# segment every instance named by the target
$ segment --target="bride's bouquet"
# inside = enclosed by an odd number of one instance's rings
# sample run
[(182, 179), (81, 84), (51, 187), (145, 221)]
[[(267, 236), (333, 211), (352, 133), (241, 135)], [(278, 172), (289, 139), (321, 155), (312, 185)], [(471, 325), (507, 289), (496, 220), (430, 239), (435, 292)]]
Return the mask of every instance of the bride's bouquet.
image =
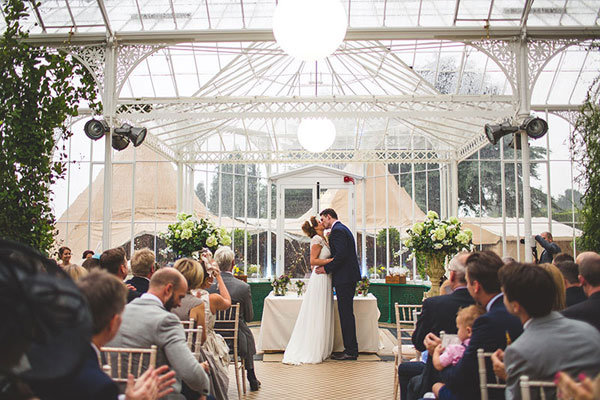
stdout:
[(231, 238), (224, 228), (219, 228), (210, 220), (203, 218), (197, 219), (190, 214), (181, 213), (177, 215), (177, 222), (169, 225), (166, 233), (161, 233), (160, 236), (165, 240), (168, 250), (181, 257), (186, 256), (191, 256), (204, 248), (209, 248), (213, 253), (217, 250), (219, 246), (227, 246), (231, 244)]

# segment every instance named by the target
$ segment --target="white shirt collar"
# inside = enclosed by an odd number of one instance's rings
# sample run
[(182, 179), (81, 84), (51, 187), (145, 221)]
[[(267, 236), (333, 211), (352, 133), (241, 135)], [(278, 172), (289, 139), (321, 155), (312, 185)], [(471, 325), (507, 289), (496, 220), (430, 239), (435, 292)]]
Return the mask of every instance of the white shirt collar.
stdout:
[(486, 311), (489, 312), (493, 304), (498, 298), (502, 296), (502, 293), (500, 293), (498, 294), (490, 300), (486, 306)]
[(233, 272), (231, 271), (221, 271), (221, 274), (226, 274), (233, 275)]
[(523, 325), (523, 330), (527, 329), (527, 328), (530, 324), (531, 323), (533, 318), (529, 318)]
[(147, 292), (143, 294), (142, 293), (141, 299), (148, 299), (152, 300), (156, 302), (162, 307), (164, 307), (164, 305), (162, 301), (156, 296), (153, 294)]
[(91, 346), (94, 350), (95, 351), (97, 356), (99, 360), (101, 359), (101, 355), (100, 351), (96, 345), (92, 342), (90, 342)]
[(336, 224), (340, 221), (338, 220), (337, 220), (332, 224), (331, 228), (332, 230), (335, 225)]

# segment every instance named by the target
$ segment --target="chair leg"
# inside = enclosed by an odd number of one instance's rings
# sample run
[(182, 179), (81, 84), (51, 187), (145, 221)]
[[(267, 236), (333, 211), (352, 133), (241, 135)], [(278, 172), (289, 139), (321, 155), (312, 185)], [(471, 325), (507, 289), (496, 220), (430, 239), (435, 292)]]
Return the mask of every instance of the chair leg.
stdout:
[(242, 381), (243, 391), (244, 395), (245, 395), (247, 391), (246, 388), (246, 376), (245, 361), (243, 360), (241, 360), (240, 367), (241, 367), (241, 371)]
[(237, 354), (234, 353), (234, 369), (236, 381), (238, 395), (238, 399), (241, 400), (240, 379), (239, 373), (238, 366)]
[(398, 372), (398, 356), (395, 357), (394, 370), (394, 395), (393, 399), (396, 400), (398, 397), (398, 389), (399, 385)]

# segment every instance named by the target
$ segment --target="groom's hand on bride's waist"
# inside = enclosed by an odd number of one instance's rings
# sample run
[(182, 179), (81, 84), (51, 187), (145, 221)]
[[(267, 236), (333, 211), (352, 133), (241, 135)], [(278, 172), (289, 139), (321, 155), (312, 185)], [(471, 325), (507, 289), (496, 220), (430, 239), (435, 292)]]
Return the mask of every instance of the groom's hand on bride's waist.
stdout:
[(324, 266), (318, 266), (320, 267), (316, 267), (314, 271), (318, 274), (325, 274), (326, 272), (324, 268)]

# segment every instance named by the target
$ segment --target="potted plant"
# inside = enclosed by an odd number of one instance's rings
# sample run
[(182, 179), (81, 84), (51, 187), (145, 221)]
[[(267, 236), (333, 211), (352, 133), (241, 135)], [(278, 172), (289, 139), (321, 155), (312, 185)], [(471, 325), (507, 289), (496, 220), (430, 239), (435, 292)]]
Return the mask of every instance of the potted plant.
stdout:
[(180, 213), (177, 216), (177, 222), (168, 225), (167, 232), (159, 234), (165, 241), (167, 245), (167, 251), (171, 251), (178, 257), (188, 257), (199, 258), (199, 251), (206, 247), (214, 253), (220, 246), (229, 246), (231, 243), (231, 238), (224, 228), (219, 228), (210, 220), (203, 218), (197, 219), (192, 214)]
[(271, 284), (273, 288), (273, 291), (275, 296), (284, 296), (287, 292), (287, 287), (290, 282), (290, 277), (287, 275), (282, 275), (278, 278), (275, 278), (272, 282)]

